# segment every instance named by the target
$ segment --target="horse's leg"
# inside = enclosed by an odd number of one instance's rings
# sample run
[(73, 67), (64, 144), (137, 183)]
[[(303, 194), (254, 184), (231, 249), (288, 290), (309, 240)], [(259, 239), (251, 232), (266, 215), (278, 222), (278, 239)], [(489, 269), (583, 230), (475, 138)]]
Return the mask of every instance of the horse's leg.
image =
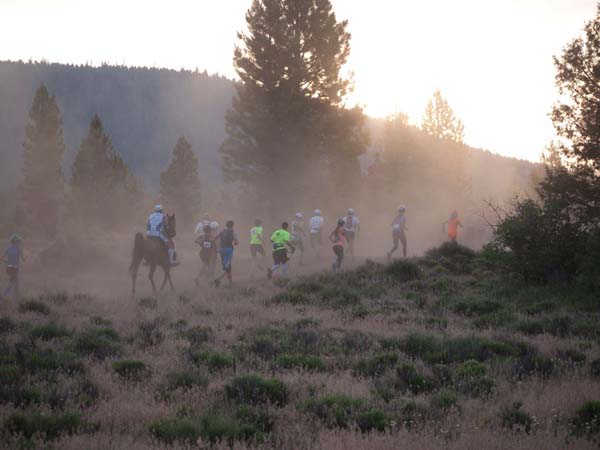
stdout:
[(175, 291), (175, 288), (171, 278), (170, 269), (168, 272), (167, 278), (168, 276), (168, 281), (170, 285), (171, 291)]
[(149, 279), (151, 283), (153, 291), (153, 292), (156, 296), (156, 287), (154, 281), (154, 273), (156, 269), (156, 265), (152, 264), (150, 268), (149, 275)]
[(168, 273), (169, 272), (167, 268), (163, 267), (162, 267), (164, 274), (164, 278), (160, 288), (161, 293), (162, 292), (167, 282), (169, 276)]

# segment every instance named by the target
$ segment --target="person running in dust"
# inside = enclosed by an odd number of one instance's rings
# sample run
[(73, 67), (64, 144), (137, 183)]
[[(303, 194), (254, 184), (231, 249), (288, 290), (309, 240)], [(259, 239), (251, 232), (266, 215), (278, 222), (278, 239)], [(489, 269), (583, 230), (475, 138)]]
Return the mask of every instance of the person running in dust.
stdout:
[(268, 269), (268, 279), (270, 280), (277, 271), (281, 270), (283, 277), (287, 277), (288, 270), (288, 266), (287, 262), (289, 261), (288, 252), (288, 248), (290, 249), (292, 254), (293, 254), (295, 250), (294, 246), (290, 243), (291, 237), (288, 231), (289, 226), (287, 222), (283, 222), (281, 228), (275, 231), (271, 237), (271, 241), (273, 245), (273, 253), (272, 253), (274, 265)]
[(6, 270), (9, 280), (9, 286), (2, 292), (1, 299), (7, 299), (10, 293), (13, 292), (16, 303), (20, 300), (19, 271), (20, 267), (20, 263), (25, 261), (25, 259), (21, 244), (22, 241), (21, 236), (15, 233), (10, 238), (10, 244), (3, 254), (3, 261), (6, 265)]
[(354, 243), (357, 237), (360, 227), (360, 221), (356, 215), (354, 209), (349, 208), (346, 216), (344, 220), (344, 231), (348, 246), (348, 250), (353, 259), (354, 257)]
[(315, 209), (313, 217), (309, 220), (309, 226), (310, 244), (312, 249), (319, 255), (319, 247), (323, 246), (322, 237), (322, 229), (324, 222), (320, 209)]
[[(262, 221), (260, 219), (256, 219), (253, 227), (250, 231), (250, 247), (251, 255), (253, 262), (253, 273), (255, 268), (257, 268), (261, 271), (263, 271), (264, 267), (262, 262), (265, 256), (265, 252), (263, 246), (264, 242)], [(256, 257), (259, 255), (261, 256), (260, 260)]]
[(214, 280), (215, 287), (219, 287), (222, 279), (226, 276), (228, 278), (230, 286), (232, 283), (232, 263), (234, 252), (234, 246), (238, 246), (238, 240), (235, 232), (233, 228), (235, 223), (231, 220), (226, 222), (226, 228), (221, 231), (215, 238), (215, 240), (219, 240), (220, 253), (223, 273)]
[(203, 234), (198, 237), (194, 242), (200, 246), (200, 250), (199, 255), (203, 266), (200, 272), (194, 280), (197, 287), (199, 287), (199, 282), (202, 277), (211, 277), (214, 273), (214, 268), (217, 255), (217, 245), (213, 236), (211, 225), (205, 225), (203, 229)]
[(347, 242), (345, 230), (345, 220), (340, 218), (337, 223), (336, 228), (332, 232), (329, 237), (329, 239), (332, 243), (332, 249), (335, 255), (335, 258), (332, 267), (333, 272), (337, 272), (341, 270), (342, 265), (344, 256), (344, 248)]
[(195, 229), (195, 234), (199, 234), (203, 233), (206, 226), (210, 226), (212, 222), (209, 214), (207, 212), (204, 216), (203, 220), (198, 223)]
[(399, 243), (402, 243), (403, 258), (407, 256), (407, 241), (405, 231), (407, 231), (406, 222), (406, 215), (405, 217), (406, 207), (402, 204), (398, 209), (398, 214), (394, 220), (392, 224), (392, 233), (393, 245), (392, 249), (388, 252), (387, 256), (387, 260), (390, 261), (394, 252), (398, 249)]
[(448, 237), (453, 243), (457, 243), (458, 233), (458, 228), (464, 228), (463, 225), (459, 219), (458, 213), (455, 209), (451, 214), (448, 221), (444, 222), (443, 227), (445, 231), (447, 228), (447, 233)]
[(304, 239), (306, 235), (304, 228), (304, 224), (303, 217), (302, 213), (298, 212), (295, 215), (295, 219), (291, 225), (291, 245), (296, 248), (300, 250), (300, 264), (303, 265), (304, 245)]

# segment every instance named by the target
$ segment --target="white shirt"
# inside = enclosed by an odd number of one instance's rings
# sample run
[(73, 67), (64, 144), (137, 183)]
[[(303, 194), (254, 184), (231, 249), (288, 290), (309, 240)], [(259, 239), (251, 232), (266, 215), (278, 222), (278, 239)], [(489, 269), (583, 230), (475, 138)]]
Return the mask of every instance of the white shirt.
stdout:
[(344, 229), (351, 232), (355, 232), (357, 229), (360, 223), (360, 221), (356, 215), (351, 215), (353, 216), (346, 216), (344, 220), (345, 226), (344, 224)]
[(204, 220), (200, 222), (199, 222), (196, 227), (195, 230), (195, 234), (202, 234), (205, 226), (210, 226), (211, 222), (210, 220)]
[(320, 230), (323, 225), (324, 221), (323, 217), (321, 216), (314, 216), (310, 219), (309, 223), (310, 233), (317, 234)]
[(161, 237), (163, 233), (164, 221), (164, 213), (154, 212), (149, 216), (147, 224), (147, 236), (154, 237)]

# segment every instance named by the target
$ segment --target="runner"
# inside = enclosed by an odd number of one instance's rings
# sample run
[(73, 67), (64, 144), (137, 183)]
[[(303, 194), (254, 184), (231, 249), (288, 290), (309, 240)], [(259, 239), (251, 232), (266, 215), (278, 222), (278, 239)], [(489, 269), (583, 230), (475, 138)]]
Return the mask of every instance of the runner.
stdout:
[[(262, 261), (264, 260), (265, 253), (263, 245), (264, 242), (262, 221), (260, 219), (256, 219), (254, 224), (255, 226), (251, 229), (250, 234), (251, 238), (250, 241), (250, 247), (251, 255), (253, 260), (252, 273), (254, 273), (254, 269), (257, 268), (262, 272), (264, 268)], [(257, 257), (260, 253), (262, 259), (258, 260)]]
[(310, 236), (310, 241), (311, 247), (319, 256), (319, 249), (322, 245), (322, 228), (324, 221), (320, 209), (315, 209), (313, 217), (309, 220)]
[(195, 243), (199, 245), (200, 249), (199, 255), (203, 266), (194, 281), (197, 287), (199, 287), (199, 281), (201, 277), (210, 277), (214, 275), (214, 269), (217, 253), (217, 245), (215, 242), (210, 225), (205, 225), (203, 229), (203, 234), (197, 238), (196, 237)]
[(230, 286), (232, 283), (232, 262), (234, 251), (234, 246), (238, 246), (238, 240), (235, 232), (233, 228), (235, 223), (231, 220), (226, 222), (226, 228), (219, 233), (214, 240), (219, 240), (220, 253), (223, 273), (219, 277), (215, 279), (214, 283), (215, 287), (219, 287), (222, 279), (226, 276), (228, 278)]
[(344, 230), (348, 246), (348, 250), (353, 259), (354, 257), (354, 243), (357, 237), (360, 227), (360, 221), (352, 208), (348, 208), (347, 215), (344, 221)]
[(281, 228), (273, 233), (271, 237), (271, 241), (273, 245), (273, 257), (274, 265), (268, 269), (268, 279), (271, 280), (275, 272), (281, 269), (283, 277), (287, 277), (288, 269), (288, 265), (287, 263), (289, 259), (287, 250), (290, 249), (292, 254), (294, 253), (295, 249), (290, 242), (291, 237), (288, 231), (289, 226), (287, 222), (283, 222)]
[(19, 235), (15, 233), (10, 238), (11, 245), (4, 251), (3, 257), (3, 261), (6, 265), (6, 271), (9, 278), (9, 285), (3, 292), (0, 299), (7, 299), (12, 290), (16, 302), (20, 301), (19, 274), (20, 263), (25, 261), (21, 245), (22, 239)]
[(343, 260), (344, 256), (344, 248), (347, 241), (344, 227), (345, 223), (344, 219), (339, 218), (336, 227), (329, 236), (329, 240), (333, 243), (332, 249), (335, 255), (335, 258), (332, 267), (333, 272), (337, 272), (341, 270)]
[(443, 225), (445, 231), (447, 226), (447, 234), (451, 242), (456, 243), (458, 236), (458, 228), (464, 228), (462, 223), (459, 221), (458, 213), (455, 209), (451, 214), (448, 220)]
[(392, 233), (393, 245), (392, 249), (388, 252), (387, 256), (387, 260), (390, 261), (393, 253), (398, 249), (399, 242), (402, 242), (403, 257), (407, 257), (407, 241), (405, 231), (407, 231), (406, 224), (406, 219), (405, 215), (406, 207), (402, 204), (398, 209), (398, 214), (394, 220), (392, 224)]
[(303, 262), (304, 249), (303, 240), (306, 235), (304, 228), (304, 224), (303, 217), (302, 213), (298, 212), (295, 215), (295, 219), (292, 223), (291, 228), (291, 242), (292, 246), (300, 250), (300, 266)]

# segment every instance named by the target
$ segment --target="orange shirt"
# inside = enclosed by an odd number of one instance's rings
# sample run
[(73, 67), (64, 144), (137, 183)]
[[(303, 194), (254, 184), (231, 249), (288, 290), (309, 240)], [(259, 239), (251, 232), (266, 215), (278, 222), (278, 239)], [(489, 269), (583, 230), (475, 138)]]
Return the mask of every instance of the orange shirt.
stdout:
[(459, 219), (455, 218), (448, 221), (448, 236), (451, 238), (456, 239), (458, 234), (458, 227), (460, 223)]

